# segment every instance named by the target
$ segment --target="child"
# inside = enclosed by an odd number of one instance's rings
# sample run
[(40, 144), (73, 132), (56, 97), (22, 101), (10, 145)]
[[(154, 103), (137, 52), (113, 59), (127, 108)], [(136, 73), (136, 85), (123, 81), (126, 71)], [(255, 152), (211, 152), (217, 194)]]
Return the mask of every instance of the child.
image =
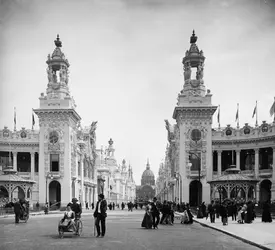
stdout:
[(68, 229), (68, 230), (72, 227), (75, 232), (76, 230), (75, 224), (73, 219), (75, 218), (75, 214), (74, 213), (71, 209), (71, 207), (68, 203), (66, 210), (67, 209), (64, 214), (64, 216), (62, 220), (61, 219), (61, 224), (66, 225)]

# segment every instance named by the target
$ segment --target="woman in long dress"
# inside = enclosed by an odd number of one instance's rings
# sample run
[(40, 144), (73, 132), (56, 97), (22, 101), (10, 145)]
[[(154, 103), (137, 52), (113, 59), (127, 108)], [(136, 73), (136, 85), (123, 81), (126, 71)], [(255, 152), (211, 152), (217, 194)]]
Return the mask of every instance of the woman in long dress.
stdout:
[(151, 205), (149, 203), (145, 208), (145, 212), (143, 220), (141, 226), (147, 229), (151, 229), (153, 225), (153, 221), (151, 209)]
[(272, 219), (270, 211), (270, 206), (268, 201), (266, 201), (263, 205), (262, 220), (262, 222), (272, 222)]

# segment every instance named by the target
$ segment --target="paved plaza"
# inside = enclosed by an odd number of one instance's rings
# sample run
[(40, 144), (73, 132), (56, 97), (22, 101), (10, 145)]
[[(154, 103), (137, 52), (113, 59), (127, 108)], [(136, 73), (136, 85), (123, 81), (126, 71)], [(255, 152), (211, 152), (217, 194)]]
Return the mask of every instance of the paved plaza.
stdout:
[(205, 218), (201, 219), (197, 219), (195, 220), (201, 224), (226, 233), (230, 235), (234, 235), (241, 238), (246, 241), (252, 242), (259, 245), (267, 248), (268, 249), (275, 249), (275, 223), (262, 223), (260, 218), (256, 218), (252, 224), (240, 224), (235, 221), (231, 221), (231, 217), (229, 217), (227, 226), (224, 226), (221, 221), (221, 219), (216, 219), (215, 223), (210, 223), (210, 217), (206, 220)]
[(47, 215), (31, 216), (27, 223), (14, 224), (14, 217), (0, 218), (1, 229), (0, 238), (0, 250), (29, 249), (49, 250), (52, 249), (76, 249), (80, 250), (95, 249), (106, 249), (122, 250), (141, 249), (151, 250), (155, 249), (159, 250), (174, 249), (172, 250), (187, 249), (246, 249), (252, 250), (260, 248), (252, 246), (232, 237), (219, 232), (196, 223), (192, 225), (184, 225), (180, 224), (179, 220), (176, 220), (174, 226), (166, 226), (160, 225), (158, 230), (147, 230), (141, 228), (141, 221), (143, 217), (144, 211), (140, 210), (131, 212), (115, 210), (117, 211), (108, 211), (107, 224), (107, 232), (105, 238), (94, 238), (93, 225), (94, 221), (92, 216), (92, 212), (85, 211), (82, 216), (83, 226), (83, 233), (81, 237), (77, 237), (67, 233), (63, 239), (59, 238), (57, 230), (57, 223), (63, 214), (51, 214)]

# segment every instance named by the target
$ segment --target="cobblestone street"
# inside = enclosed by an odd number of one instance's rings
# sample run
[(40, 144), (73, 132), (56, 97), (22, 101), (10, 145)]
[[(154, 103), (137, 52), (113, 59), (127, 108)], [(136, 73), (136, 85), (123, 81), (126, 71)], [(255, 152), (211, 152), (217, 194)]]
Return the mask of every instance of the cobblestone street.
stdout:
[(5, 218), (0, 219), (1, 228), (0, 245), (0, 250), (29, 249), (49, 250), (52, 249), (84, 249), (117, 249), (121, 250), (142, 249), (155, 249), (162, 250), (171, 249), (175, 250), (180, 249), (218, 249), (248, 249), (252, 250), (257, 248), (231, 237), (211, 229), (202, 226), (196, 223), (192, 225), (181, 225), (177, 219), (174, 226), (166, 226), (160, 225), (158, 230), (146, 230), (141, 228), (141, 221), (143, 217), (143, 211), (139, 210), (133, 212), (123, 211), (109, 211), (107, 219), (107, 232), (105, 238), (95, 238), (93, 232), (93, 221), (92, 212), (84, 213), (82, 217), (83, 225), (83, 233), (81, 237), (77, 237), (67, 233), (63, 239), (59, 238), (57, 230), (57, 224), (62, 214), (32, 216), (28, 222), (15, 225), (13, 217)]

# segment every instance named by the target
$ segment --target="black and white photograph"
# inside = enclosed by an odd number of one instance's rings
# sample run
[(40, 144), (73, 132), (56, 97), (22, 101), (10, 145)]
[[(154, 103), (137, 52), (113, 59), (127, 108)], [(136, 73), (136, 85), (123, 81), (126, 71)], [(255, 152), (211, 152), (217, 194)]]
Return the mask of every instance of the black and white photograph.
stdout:
[(111, 250), (238, 250), (275, 249), (275, 77), (275, 0), (0, 0), (0, 250), (86, 250), (90, 249)]

